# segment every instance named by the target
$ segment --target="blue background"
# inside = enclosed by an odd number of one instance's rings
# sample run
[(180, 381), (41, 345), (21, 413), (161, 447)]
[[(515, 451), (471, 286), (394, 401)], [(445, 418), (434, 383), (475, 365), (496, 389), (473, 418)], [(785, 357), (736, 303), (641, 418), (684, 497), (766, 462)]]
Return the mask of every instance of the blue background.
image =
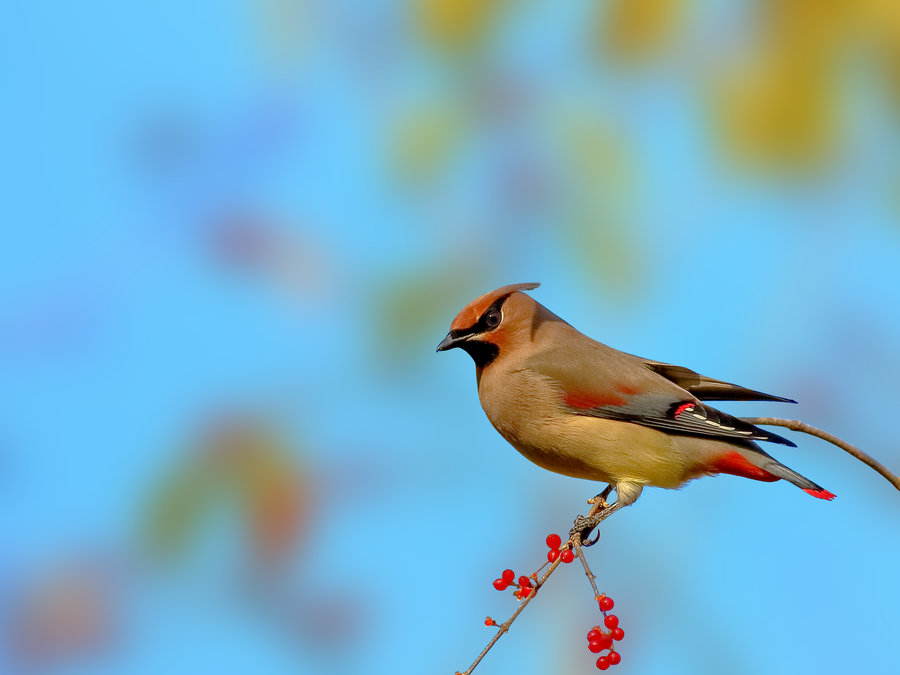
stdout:
[[(896, 470), (900, 465), (894, 412), (900, 407), (900, 140), (896, 94), (878, 59), (876, 31), (860, 32), (827, 70), (828, 142), (803, 157), (743, 156), (710, 103), (732, 57), (758, 38), (752, 2), (686, 2), (659, 42), (631, 60), (597, 38), (590, 2), (498, 3), (497, 17), (481, 20), (478, 3), (459, 2), (450, 19), (428, 15), (429, 2), (13, 2), (0, 9), (3, 115), (0, 127), (3, 244), (0, 257), (0, 670), (20, 672), (23, 636), (46, 634), (29, 667), (59, 673), (449, 673), (466, 668), (490, 637), (483, 617), (507, 618), (517, 601), (490, 586), (505, 566), (529, 574), (544, 558), (546, 533), (562, 532), (600, 486), (544, 472), (523, 459), (493, 431), (479, 407), (471, 362), (463, 353), (433, 354), (454, 315), (474, 296), (510, 282), (541, 281), (533, 296), (588, 335), (626, 351), (799, 400), (799, 405), (725, 404), (732, 414), (796, 417), (846, 438)], [(835, 447), (791, 433), (799, 448), (773, 448), (777, 458), (838, 495), (833, 504), (813, 499), (785, 483), (764, 484), (726, 476), (696, 482), (679, 491), (646, 490), (638, 503), (603, 524), (601, 543), (587, 552), (601, 588), (615, 599), (624, 629), (621, 673), (896, 672), (900, 498), (886, 481)], [(142, 514), (193, 452), (206, 424), (224, 410), (271, 427), (310, 493), (306, 512), (275, 572), (255, 572), (240, 513), (225, 509), (192, 534), (187, 550), (162, 567), (149, 562)], [(599, 619), (581, 566), (562, 568), (475, 672), (596, 672), (583, 636)], [(98, 639), (65, 641), (54, 621), (72, 607), (76, 627), (100, 611)]]

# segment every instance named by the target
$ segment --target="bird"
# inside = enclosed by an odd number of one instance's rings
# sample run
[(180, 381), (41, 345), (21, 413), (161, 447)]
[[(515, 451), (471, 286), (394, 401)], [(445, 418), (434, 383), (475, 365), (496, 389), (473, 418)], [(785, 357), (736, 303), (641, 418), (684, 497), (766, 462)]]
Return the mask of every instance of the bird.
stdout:
[[(705, 475), (728, 474), (765, 482), (783, 479), (816, 498), (832, 500), (835, 495), (771, 457), (756, 442), (766, 442), (796, 447), (792, 441), (709, 406), (705, 401), (769, 401), (791, 403), (795, 401), (704, 376), (688, 368), (646, 359), (613, 348), (587, 337), (524, 292), (538, 288), (538, 283), (509, 284), (475, 298), (453, 319), (448, 334), (437, 347), (438, 352), (458, 348), (468, 353), (475, 363), (478, 394), (483, 409), (495, 430), (526, 458), (544, 469), (568, 476), (608, 483), (609, 487), (598, 499), (612, 511), (632, 504), (647, 486), (675, 489)], [(610, 506), (602, 499), (615, 489), (616, 501)]]

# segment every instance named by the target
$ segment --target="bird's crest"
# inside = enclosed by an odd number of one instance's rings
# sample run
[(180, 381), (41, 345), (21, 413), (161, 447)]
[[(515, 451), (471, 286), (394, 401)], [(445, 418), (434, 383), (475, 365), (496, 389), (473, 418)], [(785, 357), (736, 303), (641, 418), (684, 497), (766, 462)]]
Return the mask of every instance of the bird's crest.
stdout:
[(518, 291), (531, 290), (537, 288), (540, 284), (536, 282), (507, 285), (482, 295), (472, 301), (456, 316), (451, 325), (451, 331), (468, 329), (475, 324), (486, 310), (499, 300)]

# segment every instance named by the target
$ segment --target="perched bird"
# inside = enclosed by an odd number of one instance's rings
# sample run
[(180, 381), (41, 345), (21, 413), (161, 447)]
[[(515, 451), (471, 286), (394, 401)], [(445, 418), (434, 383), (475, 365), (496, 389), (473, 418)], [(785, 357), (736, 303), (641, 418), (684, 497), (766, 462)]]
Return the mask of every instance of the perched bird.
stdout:
[(634, 503), (645, 485), (674, 489), (699, 476), (727, 473), (760, 481), (786, 480), (813, 496), (831, 501), (834, 495), (771, 457), (754, 441), (766, 441), (795, 447), (791, 441), (713, 408), (702, 401), (729, 400), (793, 401), (710, 378), (688, 369), (623, 353), (585, 336), (522, 291), (536, 289), (539, 283), (507, 285), (474, 299), (457, 315), (437, 352), (460, 347), (475, 361), (480, 402), (491, 423), (522, 455), (543, 468), (569, 476), (606, 482), (617, 491), (616, 509)]

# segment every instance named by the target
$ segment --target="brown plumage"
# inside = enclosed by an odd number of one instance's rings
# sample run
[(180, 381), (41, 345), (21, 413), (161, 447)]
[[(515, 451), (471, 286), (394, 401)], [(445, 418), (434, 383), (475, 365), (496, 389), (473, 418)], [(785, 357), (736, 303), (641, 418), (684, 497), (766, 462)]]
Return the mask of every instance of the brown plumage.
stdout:
[(702, 400), (757, 400), (792, 401), (699, 375), (689, 369), (629, 355), (588, 338), (521, 291), (537, 289), (538, 283), (508, 285), (474, 299), (458, 314), (437, 351), (458, 347), (468, 352), (475, 362), (479, 397), (488, 419), (502, 436), (530, 461), (556, 473), (606, 482), (616, 488), (618, 508), (636, 500), (645, 485), (674, 489), (701, 475), (729, 473), (763, 481), (785, 479), (814, 496), (830, 500), (834, 495), (767, 455), (754, 441), (768, 441), (793, 446), (792, 442), (705, 405)]

